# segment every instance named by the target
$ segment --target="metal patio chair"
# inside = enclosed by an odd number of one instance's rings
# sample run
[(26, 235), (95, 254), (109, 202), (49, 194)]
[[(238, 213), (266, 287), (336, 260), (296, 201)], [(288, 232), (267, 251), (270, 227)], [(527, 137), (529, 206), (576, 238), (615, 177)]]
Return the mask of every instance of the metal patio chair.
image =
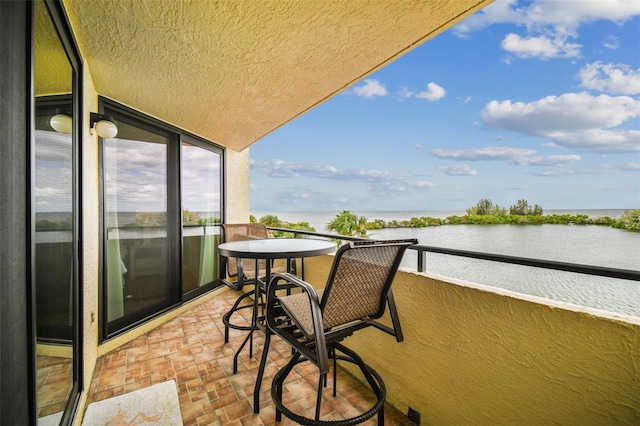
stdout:
[[(386, 393), (382, 378), (355, 353), (339, 342), (357, 331), (372, 325), (395, 336), (398, 341), (402, 340), (401, 330), (391, 292), (391, 285), (407, 247), (418, 243), (416, 239), (385, 241), (362, 241), (346, 243), (337, 252), (325, 288), (319, 291), (298, 277), (287, 273), (278, 274), (273, 277), (267, 289), (266, 316), (268, 326), (272, 333), (279, 336), (293, 348), (293, 355), (289, 363), (274, 376), (271, 391), (276, 408), (276, 421), (280, 421), (282, 412), (289, 418), (301, 424), (312, 425), (351, 425), (363, 422), (378, 414), (378, 425), (384, 425), (383, 407)], [(320, 413), (323, 388), (327, 386), (327, 375), (330, 370), (329, 359), (333, 360), (333, 395), (336, 396), (336, 361), (341, 360), (357, 364), (377, 398), (376, 403), (367, 411), (351, 419), (324, 421), (320, 420)], [(310, 361), (318, 367), (320, 378), (318, 387), (315, 418), (308, 418), (292, 412), (282, 402), (283, 383), (295, 365), (304, 361)], [(384, 313), (387, 303), (391, 304), (392, 312), (396, 316), (393, 329), (376, 322)], [(283, 284), (297, 286), (302, 292), (290, 295), (283, 295), (278, 291)], [(263, 365), (269, 345), (271, 333), (267, 333), (263, 355)]]

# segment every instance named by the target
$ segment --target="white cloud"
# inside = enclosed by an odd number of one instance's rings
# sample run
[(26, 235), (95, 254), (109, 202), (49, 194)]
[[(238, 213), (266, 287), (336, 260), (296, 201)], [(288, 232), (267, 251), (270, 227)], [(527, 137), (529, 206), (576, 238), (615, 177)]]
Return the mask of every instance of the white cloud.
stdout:
[(527, 8), (523, 9), (528, 21), (537, 23), (539, 22), (556, 26), (569, 27), (575, 28), (582, 24), (602, 20), (609, 20), (620, 24), (633, 17), (640, 15), (640, 3), (636, 0), (618, 0), (596, 1), (590, 0), (568, 1), (558, 1), (538, 0), (531, 3)]
[(558, 145), (569, 147), (581, 151), (619, 153), (640, 151), (637, 130), (608, 130), (622, 124), (627, 120), (640, 116), (640, 101), (627, 96), (614, 97), (606, 95), (593, 96), (584, 92), (582, 93), (569, 93), (558, 96), (550, 96), (529, 103), (494, 100), (486, 105), (481, 113), (482, 121), (490, 128), (512, 131), (532, 136), (547, 137)]
[(552, 39), (545, 35), (534, 37), (522, 37), (516, 34), (511, 33), (504, 38), (501, 45), (504, 50), (521, 58), (532, 58), (536, 57), (545, 60), (553, 58), (561, 58), (578, 57), (580, 54), (580, 49), (581, 45), (567, 42), (567, 37), (556, 37)]
[(581, 159), (581, 157), (577, 155), (553, 155), (549, 156), (526, 157), (521, 158), (514, 161), (515, 164), (523, 165), (536, 166), (555, 166), (560, 165), (571, 164)]
[(444, 97), (446, 93), (445, 89), (439, 85), (433, 82), (429, 82), (427, 86), (427, 90), (420, 92), (415, 92), (403, 87), (398, 94), (402, 98), (413, 98), (426, 99), (433, 102), (438, 100)]
[(105, 158), (104, 167), (107, 210), (116, 209), (120, 211), (142, 212), (147, 211), (166, 211), (167, 207), (166, 192), (166, 171), (163, 164), (167, 154), (165, 144), (151, 144), (134, 140), (120, 139), (113, 139), (104, 145)]
[(363, 84), (359, 86), (354, 87), (353, 91), (356, 95), (367, 98), (372, 98), (376, 96), (384, 96), (388, 95), (388, 92), (384, 85), (381, 84), (378, 80), (374, 79), (365, 79)]
[(585, 0), (575, 1), (559, 1), (537, 0), (525, 3), (519, 8), (517, 0), (497, 0), (479, 12), (463, 21), (454, 28), (454, 33), (459, 36), (467, 36), (472, 32), (479, 30), (494, 24), (509, 23), (525, 26), (528, 30), (534, 30), (543, 26), (550, 26), (560, 31), (577, 28), (582, 24), (600, 20), (610, 20), (618, 23), (622, 23), (631, 18), (640, 15), (640, 3), (636, 0), (618, 0), (596, 1)]
[[(568, 155), (560, 156), (556, 155), (548, 156), (535, 156), (536, 150), (505, 147), (490, 146), (476, 149), (460, 150), (450, 150), (436, 149), (432, 151), (433, 156), (443, 159), (450, 159), (458, 161), (505, 161), (515, 165), (532, 166), (554, 166), (571, 164), (582, 159), (577, 155)], [(444, 166), (439, 169), (450, 175), (477, 175), (476, 171), (472, 169), (467, 165), (460, 166)]]
[(628, 171), (640, 171), (640, 162), (625, 162), (627, 163), (612, 165), (611, 167), (617, 170)]
[(430, 188), (434, 186), (431, 182), (417, 180), (412, 177), (401, 176), (385, 171), (369, 169), (338, 169), (333, 166), (320, 166), (287, 162), (282, 160), (275, 159), (267, 161), (251, 160), (250, 163), (251, 168), (272, 178), (293, 178), (308, 177), (341, 181), (346, 182), (361, 182), (369, 184), (378, 191), (405, 191), (423, 188)]
[(560, 145), (582, 151), (589, 152), (612, 153), (621, 153), (640, 152), (640, 130), (617, 130), (593, 129), (582, 132), (564, 133), (558, 133), (552, 137)]
[(584, 66), (580, 71), (577, 76), (580, 81), (580, 86), (587, 89), (626, 95), (635, 95), (640, 94), (640, 68), (635, 70), (627, 65), (621, 64), (604, 64), (598, 61)]
[[(300, 186), (274, 188), (273, 186), (266, 186), (258, 191), (251, 195), (251, 212), (263, 212), (284, 211), (283, 206), (294, 206), (301, 211), (309, 211), (316, 210), (321, 206), (322, 208), (338, 210), (340, 204), (336, 202), (337, 195), (321, 190), (316, 187)], [(323, 231), (323, 229), (315, 229), (318, 231)]]
[(220, 176), (219, 163), (212, 153), (208, 152), (205, 154), (201, 148), (195, 147), (191, 148), (183, 145), (182, 150), (182, 203), (184, 208), (194, 212), (206, 212), (219, 211), (221, 198), (219, 176)]
[(445, 89), (437, 84), (430, 81), (427, 86), (427, 91), (415, 94), (415, 97), (429, 100), (430, 101), (435, 101), (440, 99), (444, 97), (446, 93)]
[(525, 24), (525, 16), (520, 9), (516, 9), (518, 0), (497, 0), (477, 13), (466, 19), (453, 28), (454, 34), (461, 37), (465, 37), (474, 32), (494, 24), (505, 23), (512, 23)]
[(611, 50), (615, 50), (618, 49), (619, 45), (619, 41), (618, 37), (613, 36), (609, 36), (606, 40), (602, 42), (602, 45), (606, 48)]
[(337, 175), (338, 170), (332, 166), (321, 166), (305, 165), (283, 161), (278, 159), (267, 161), (250, 160), (250, 166), (266, 174), (273, 178), (297, 178), (303, 175), (312, 175), (316, 177), (330, 178)]
[(473, 169), (469, 165), (463, 164), (465, 165), (461, 165), (441, 166), (437, 168), (442, 171), (446, 174), (452, 176), (473, 176), (477, 175), (477, 170)]
[(413, 97), (414, 93), (414, 92), (405, 87), (403, 87), (399, 90), (398, 95), (401, 98), (409, 98)]
[(556, 169), (552, 170), (546, 170), (533, 173), (534, 176), (548, 177), (569, 176), (578, 174), (577, 172), (573, 170), (559, 169)]
[(432, 154), (438, 158), (449, 159), (460, 161), (485, 161), (496, 160), (513, 161), (536, 153), (536, 151), (531, 149), (521, 149), (506, 147), (498, 147), (490, 146), (477, 149), (461, 150), (450, 150), (436, 149), (432, 150)]
[(52, 131), (36, 130), (35, 159), (36, 163), (35, 174), (35, 209), (37, 213), (62, 212), (72, 212), (73, 202), (71, 189), (73, 182), (71, 156), (72, 139), (70, 134), (63, 134)]
[(640, 163), (634, 162), (628, 162), (619, 164), (606, 163), (594, 165), (590, 167), (569, 170), (560, 168), (539, 171), (531, 174), (536, 176), (549, 177), (561, 176), (580, 175), (594, 176), (595, 175), (608, 175), (622, 173), (637, 173), (640, 169)]
[[(505, 50), (522, 58), (537, 58), (542, 59), (578, 57), (581, 45), (567, 42), (569, 38), (576, 38), (578, 34), (576, 30), (583, 24), (600, 20), (609, 20), (621, 24), (635, 16), (640, 16), (640, 3), (636, 0), (619, 0), (597, 1), (582, 0), (576, 1), (559, 1), (537, 0), (519, 5), (517, 0), (498, 0), (456, 26), (453, 30), (454, 34), (460, 37), (469, 37), (471, 33), (494, 24), (510, 23), (524, 27), (528, 36), (509, 34), (502, 42), (502, 46)], [(617, 44), (609, 42), (606, 48), (614, 48)], [(504, 61), (509, 62), (508, 58)]]

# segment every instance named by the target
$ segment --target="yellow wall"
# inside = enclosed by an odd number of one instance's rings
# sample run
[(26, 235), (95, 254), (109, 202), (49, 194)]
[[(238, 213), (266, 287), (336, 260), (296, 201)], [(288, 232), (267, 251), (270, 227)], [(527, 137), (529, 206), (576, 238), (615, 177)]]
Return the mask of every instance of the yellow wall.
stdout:
[[(400, 271), (394, 283), (394, 292), (406, 341), (397, 344), (394, 338), (371, 328), (345, 340), (383, 377), (387, 388), (387, 401), (405, 413), (409, 407), (419, 412), (423, 424), (451, 425), (470, 424), (582, 424), (640, 424), (640, 320), (629, 318), (623, 321), (572, 310), (569, 306), (551, 306), (533, 299), (529, 300), (468, 283), (449, 283), (417, 273)], [(307, 259), (307, 279), (315, 285), (323, 285), (333, 257)]]
[(97, 358), (98, 338), (98, 301), (99, 251), (99, 212), (98, 149), (98, 143), (97, 136), (90, 133), (89, 118), (90, 112), (98, 112), (98, 97), (86, 61), (83, 65), (83, 77), (82, 86), (83, 95), (82, 104), (83, 117), (82, 136), (82, 183), (81, 187), (82, 197), (82, 248), (83, 264), (81, 288), (83, 303), (83, 311), (81, 315), (83, 323), (83, 374), (84, 380), (81, 407), (84, 405), (90, 385)]
[(225, 171), (226, 175), (226, 207), (227, 223), (244, 223), (249, 221), (249, 181), (250, 177), (249, 170), (249, 148), (239, 152), (228, 149), (226, 151), (226, 160), (227, 162)]
[[(98, 346), (98, 295), (100, 254), (99, 249), (99, 210), (98, 141), (96, 135), (90, 132), (89, 113), (98, 111), (98, 94), (95, 89), (88, 67), (85, 62), (83, 70), (83, 101), (82, 152), (82, 209), (83, 227), (82, 231), (83, 277), (81, 285), (83, 301), (83, 311), (81, 315), (83, 323), (83, 367), (84, 375), (83, 392), (75, 424), (80, 424), (95, 366), (98, 357), (143, 334), (209, 298), (218, 295), (220, 291), (212, 292), (124, 334), (102, 345)], [(229, 216), (232, 221), (248, 221), (249, 215), (249, 149), (239, 152), (227, 150), (227, 210), (234, 213)]]

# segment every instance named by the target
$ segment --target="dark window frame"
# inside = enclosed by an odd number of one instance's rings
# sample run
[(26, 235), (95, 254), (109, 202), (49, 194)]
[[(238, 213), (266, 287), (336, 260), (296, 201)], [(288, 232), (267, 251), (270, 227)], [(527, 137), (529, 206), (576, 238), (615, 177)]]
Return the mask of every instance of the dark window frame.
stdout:
[[(82, 126), (83, 96), (82, 86), (83, 78), (83, 64), (67, 15), (61, 2), (57, 0), (43, 0), (48, 11), (54, 27), (57, 32), (72, 69), (72, 105), (73, 117), (78, 119), (73, 120), (72, 160), (73, 174), (73, 189), (74, 197), (73, 201), (74, 217), (73, 235), (74, 241), (74, 266), (73, 301), (74, 305), (73, 314), (74, 329), (73, 334), (73, 384), (60, 423), (62, 425), (71, 424), (76, 414), (84, 387), (83, 332), (82, 312), (84, 312), (82, 286), (84, 277), (83, 272), (83, 256), (82, 243), (83, 239), (82, 198), (82, 169), (81, 165), (82, 151)], [(31, 252), (35, 253), (35, 213), (33, 208), (35, 199), (33, 193), (30, 193), (30, 207), (31, 233), (30, 238)], [(33, 174), (35, 169), (34, 158), (34, 134), (30, 138), (31, 163), (30, 178), (34, 179)], [(35, 99), (32, 93), (31, 121), (35, 120)], [(31, 300), (35, 291), (35, 280), (31, 279)], [(31, 38), (32, 53), (35, 45), (34, 35), (36, 31), (31, 31)], [(30, 274), (34, 276), (35, 262), (30, 258), (31, 267)], [(33, 322), (35, 317), (34, 305), (30, 307)], [(34, 80), (32, 55), (31, 78), (32, 85)], [(36, 332), (33, 333), (33, 344), (35, 349)], [(32, 7), (31, 25), (33, 26), (34, 16)], [(34, 386), (33, 395), (37, 392)], [(33, 132), (33, 123), (31, 128)]]
[(106, 240), (104, 190), (103, 145), (101, 139), (98, 144), (99, 204), (99, 227), (100, 231), (99, 246), (99, 285), (98, 295), (99, 343), (109, 340), (164, 314), (203, 294), (211, 291), (223, 285), (219, 279), (185, 295), (182, 291), (182, 226), (181, 181), (182, 166), (181, 145), (183, 141), (220, 154), (221, 216), (225, 217), (226, 196), (225, 183), (226, 152), (224, 148), (202, 138), (106, 97), (99, 96), (99, 113), (113, 116), (114, 120), (120, 120), (134, 126), (167, 136), (169, 140), (167, 150), (167, 228), (169, 243), (168, 255), (170, 263), (169, 276), (170, 292), (168, 305), (160, 307), (155, 305), (141, 310), (133, 316), (128, 316), (112, 321), (110, 328), (106, 315), (107, 300), (105, 293), (106, 280), (105, 261), (106, 252), (105, 247)]
[[(220, 204), (220, 224), (224, 223), (226, 218), (225, 211), (226, 202), (225, 179), (226, 175), (225, 171), (226, 157), (226, 150), (222, 148), (205, 141), (205, 140), (183, 132), (180, 138), (180, 151), (182, 154), (182, 142), (188, 143), (201, 149), (204, 149), (216, 153), (220, 155)], [(183, 303), (196, 298), (210, 291), (211, 287), (208, 285), (201, 286), (186, 293), (184, 291), (184, 284), (182, 290)], [(225, 284), (222, 280), (227, 277), (222, 276), (222, 271), (219, 271), (219, 277), (213, 281), (215, 289)], [(180, 243), (182, 246), (184, 239), (181, 233)], [(180, 160), (180, 171), (182, 171), (182, 157)], [(179, 191), (181, 191), (182, 186), (180, 181)], [(181, 195), (180, 200), (183, 200)]]

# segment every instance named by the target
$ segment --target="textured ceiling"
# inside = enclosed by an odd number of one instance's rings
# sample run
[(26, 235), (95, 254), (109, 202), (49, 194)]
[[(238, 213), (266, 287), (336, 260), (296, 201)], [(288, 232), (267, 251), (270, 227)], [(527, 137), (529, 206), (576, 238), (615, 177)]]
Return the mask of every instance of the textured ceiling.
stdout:
[(67, 94), (71, 93), (72, 89), (72, 69), (63, 47), (47, 11), (45, 4), (41, 1), (34, 2), (35, 8), (35, 34), (34, 38), (35, 42), (34, 91), (35, 96)]
[(265, 135), (347, 88), (381, 67), (493, 1), (489, 0), (355, 0), (236, 0), (216, 1), (192, 0), (64, 0), (77, 41), (99, 94), (106, 96), (224, 146), (237, 150), (244, 149)]

